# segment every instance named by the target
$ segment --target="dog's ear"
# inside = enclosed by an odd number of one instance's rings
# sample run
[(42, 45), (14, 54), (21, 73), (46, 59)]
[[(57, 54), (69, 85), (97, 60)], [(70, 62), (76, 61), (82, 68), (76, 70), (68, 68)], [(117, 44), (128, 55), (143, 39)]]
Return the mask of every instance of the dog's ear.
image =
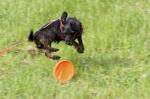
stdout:
[(64, 11), (61, 16), (62, 22), (65, 22), (68, 15), (69, 14), (65, 11)]

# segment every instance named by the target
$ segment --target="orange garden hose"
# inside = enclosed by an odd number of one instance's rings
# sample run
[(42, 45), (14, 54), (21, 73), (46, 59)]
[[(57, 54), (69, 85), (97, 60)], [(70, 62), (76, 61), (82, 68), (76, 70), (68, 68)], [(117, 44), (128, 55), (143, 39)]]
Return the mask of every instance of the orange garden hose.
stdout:
[(16, 43), (12, 45), (11, 46), (6, 48), (2, 50), (0, 50), (0, 56), (4, 55), (5, 53), (11, 50), (16, 47), (19, 43)]

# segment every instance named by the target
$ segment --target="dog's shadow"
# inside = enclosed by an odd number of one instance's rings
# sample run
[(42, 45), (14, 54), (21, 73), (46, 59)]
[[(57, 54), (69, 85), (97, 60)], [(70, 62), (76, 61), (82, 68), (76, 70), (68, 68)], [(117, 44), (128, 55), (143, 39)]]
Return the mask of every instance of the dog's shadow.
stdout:
[(114, 54), (110, 55), (109, 53), (104, 53), (106, 54), (100, 54), (88, 56), (84, 55), (74, 55), (74, 57), (69, 58), (72, 60), (76, 67), (75, 67), (78, 73), (75, 78), (81, 75), (82, 75), (83, 72), (87, 72), (85, 73), (91, 72), (90, 68), (91, 69), (93, 69), (92, 72), (94, 69), (95, 71), (95, 72), (101, 68), (105, 71), (109, 72), (110, 71), (115, 67), (125, 68), (130, 66), (134, 66), (132, 65), (136, 64), (136, 60), (132, 59), (129, 57), (123, 57), (118, 54)]

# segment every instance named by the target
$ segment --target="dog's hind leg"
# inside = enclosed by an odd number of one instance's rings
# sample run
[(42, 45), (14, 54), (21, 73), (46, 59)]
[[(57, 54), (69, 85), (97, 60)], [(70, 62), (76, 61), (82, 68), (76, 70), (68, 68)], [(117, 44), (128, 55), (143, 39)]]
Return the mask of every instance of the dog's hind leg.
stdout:
[(58, 48), (54, 48), (50, 47), (49, 50), (49, 51), (54, 52), (56, 52), (60, 50)]
[(52, 52), (55, 52), (60, 51), (58, 50), (60, 49), (51, 47), (51, 44), (49, 44), (47, 48), (48, 48), (48, 50)]
[(52, 53), (48, 50), (46, 50), (45, 53), (46, 56), (54, 60), (59, 60), (60, 58), (61, 57), (56, 55), (52, 55)]
[(51, 52), (56, 52), (60, 50), (57, 48), (55, 48), (51, 47), (51, 43), (47, 44), (49, 43), (44, 44), (46, 43), (41, 43), (44, 45), (44, 49), (46, 49), (50, 51)]
[(51, 44), (46, 47), (45, 55), (50, 58), (54, 60), (59, 60), (60, 58), (60, 56), (54, 55), (52, 55), (52, 52), (55, 52), (59, 50), (60, 49), (54, 48), (53, 47), (52, 49)]

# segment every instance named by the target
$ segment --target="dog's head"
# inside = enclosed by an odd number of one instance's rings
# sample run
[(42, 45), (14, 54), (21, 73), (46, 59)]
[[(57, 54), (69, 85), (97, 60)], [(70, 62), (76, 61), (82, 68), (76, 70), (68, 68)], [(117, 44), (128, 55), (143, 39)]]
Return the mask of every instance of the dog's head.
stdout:
[(78, 30), (79, 32), (80, 30), (80, 26), (81, 26), (79, 21), (75, 18), (70, 18), (72, 17), (67, 18), (68, 14), (67, 12), (63, 12), (61, 17), (62, 23), (62, 33), (64, 34), (65, 38), (65, 40), (66, 44), (71, 45), (72, 45), (73, 41), (76, 39), (79, 34)]

